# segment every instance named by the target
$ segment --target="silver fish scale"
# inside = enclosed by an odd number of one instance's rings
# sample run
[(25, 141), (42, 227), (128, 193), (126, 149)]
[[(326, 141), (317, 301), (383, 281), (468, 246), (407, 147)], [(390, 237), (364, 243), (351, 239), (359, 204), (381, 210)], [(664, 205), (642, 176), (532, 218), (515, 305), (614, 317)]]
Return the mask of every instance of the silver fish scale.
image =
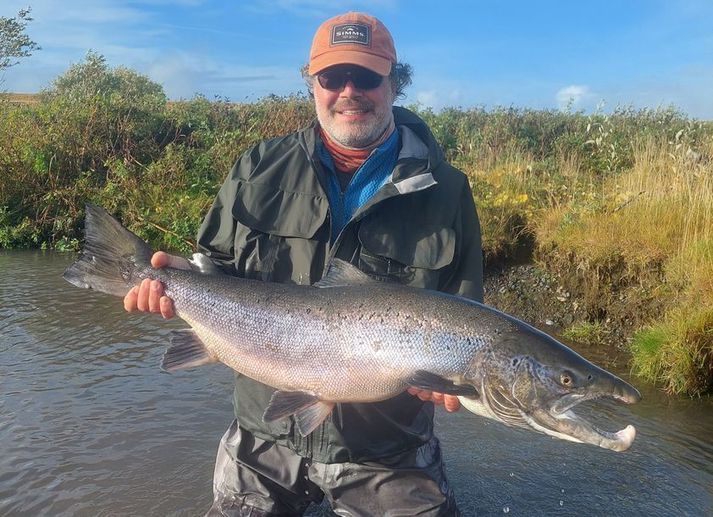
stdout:
[[(149, 266), (152, 250), (100, 207), (86, 205), (85, 246), (79, 258), (62, 276), (74, 285), (124, 297), (127, 288), (150, 276), (163, 281), (178, 313), (195, 331), (211, 355), (241, 373), (282, 390), (309, 391), (328, 402), (367, 402), (386, 399), (401, 392), (408, 384), (429, 385), (428, 374), (411, 379), (420, 369), (436, 375), (432, 389), (445, 389), (437, 376), (476, 387), (481, 397), (461, 397), (461, 402), (469, 411), (513, 425), (526, 423), (530, 428), (556, 437), (598, 445), (616, 451), (626, 450), (637, 436), (633, 425), (614, 433), (600, 431), (572, 411), (572, 407), (583, 400), (606, 396), (628, 403), (637, 402), (641, 396), (635, 388), (610, 373), (594, 365), (548, 335), (508, 315), (479, 303), (437, 292), (371, 281), (342, 261), (334, 261), (321, 288), (260, 282), (166, 268), (157, 271)], [(184, 346), (167, 361), (168, 369), (180, 368), (180, 360), (199, 362), (198, 345), (192, 358), (192, 347)], [(563, 381), (562, 373), (569, 372), (570, 381)]]
[(299, 390), (313, 392), (323, 400), (363, 402), (379, 400), (398, 394), (406, 388), (406, 381), (416, 370), (426, 370), (454, 380), (461, 378), (476, 350), (489, 342), (488, 335), (479, 335), (468, 321), (480, 319), (479, 332), (483, 329), (482, 311), (474, 304), (428, 291), (383, 283), (342, 287), (319, 288), (254, 281), (225, 276), (209, 276), (187, 271), (165, 269), (151, 274), (166, 284), (166, 294), (173, 299), (177, 314), (193, 328), (207, 347), (219, 360), (237, 371), (276, 388), (292, 391)]

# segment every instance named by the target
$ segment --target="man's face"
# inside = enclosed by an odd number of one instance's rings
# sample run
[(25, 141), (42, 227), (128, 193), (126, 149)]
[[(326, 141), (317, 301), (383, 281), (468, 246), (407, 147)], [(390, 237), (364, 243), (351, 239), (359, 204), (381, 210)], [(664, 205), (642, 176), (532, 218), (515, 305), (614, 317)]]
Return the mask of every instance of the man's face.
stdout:
[[(315, 80), (313, 90), (317, 117), (322, 128), (337, 142), (346, 147), (355, 148), (364, 148), (375, 142), (384, 132), (391, 122), (393, 116), (392, 111), (392, 106), (394, 99), (391, 83), (388, 77), (384, 77), (380, 85), (373, 89), (357, 88), (350, 78), (343, 87), (333, 90), (326, 89), (321, 85), (319, 80)], [(353, 65), (337, 65), (327, 70), (347, 70), (360, 68)]]

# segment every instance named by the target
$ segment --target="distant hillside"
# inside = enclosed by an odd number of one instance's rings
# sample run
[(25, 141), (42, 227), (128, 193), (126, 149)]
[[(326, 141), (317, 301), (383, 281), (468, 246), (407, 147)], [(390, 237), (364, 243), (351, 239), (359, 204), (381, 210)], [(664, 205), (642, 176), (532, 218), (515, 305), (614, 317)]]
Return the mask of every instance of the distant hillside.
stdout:
[[(40, 94), (36, 93), (12, 93), (8, 92), (6, 93), (0, 92), (0, 102), (5, 101), (15, 104), (35, 105), (40, 102)], [(177, 104), (190, 102), (190, 100), (179, 100), (177, 101), (171, 100), (166, 101), (167, 106), (172, 106)], [(225, 105), (232, 105), (237, 103), (226, 102)]]
[(39, 101), (39, 94), (25, 93), (0, 93), (0, 99), (6, 101), (13, 103), (20, 104), (37, 104)]

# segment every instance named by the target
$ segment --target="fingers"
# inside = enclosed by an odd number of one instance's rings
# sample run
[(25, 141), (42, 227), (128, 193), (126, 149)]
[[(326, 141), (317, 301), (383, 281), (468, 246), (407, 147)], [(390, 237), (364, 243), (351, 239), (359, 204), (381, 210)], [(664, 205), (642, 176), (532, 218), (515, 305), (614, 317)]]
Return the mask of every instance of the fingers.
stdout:
[(175, 310), (173, 305), (173, 301), (167, 296), (162, 296), (160, 299), (160, 312), (165, 319), (171, 319), (175, 314)]
[(410, 387), (406, 390), (412, 395), (417, 396), (420, 400), (425, 401), (431, 401), (431, 392), (430, 391), (412, 387)]
[(137, 299), (137, 309), (142, 312), (148, 312), (149, 308), (149, 299), (150, 291), (151, 279), (145, 278), (139, 286), (139, 291)]
[(151, 265), (156, 268), (170, 267), (176, 269), (190, 269), (190, 264), (184, 257), (172, 255), (162, 251), (159, 251), (154, 253), (151, 259)]
[(436, 405), (443, 405), (448, 412), (454, 412), (459, 410), (461, 405), (457, 396), (449, 395), (437, 392), (433, 392), (416, 388), (410, 387), (407, 388), (407, 392), (423, 401), (431, 401)]
[(151, 260), (151, 265), (155, 268), (159, 268), (166, 267), (169, 263), (170, 259), (170, 255), (162, 251), (158, 251), (153, 254)]
[(457, 396), (449, 395), (444, 395), (444, 406), (447, 412), (455, 412), (459, 410), (461, 405), (459, 400)]
[(127, 312), (139, 311), (143, 312), (160, 313), (164, 318), (169, 319), (175, 315), (175, 311), (172, 300), (164, 294), (163, 284), (157, 280), (152, 280), (147, 278), (142, 281), (140, 285), (133, 288), (128, 292), (124, 299), (124, 307)]
[(135, 286), (128, 292), (124, 299), (124, 307), (127, 312), (133, 312), (137, 310), (137, 301), (139, 293), (139, 287)]
[(160, 281), (152, 280), (149, 285), (149, 293), (148, 302), (149, 312), (156, 313), (160, 313), (160, 300), (163, 295), (163, 287)]
[[(147, 278), (143, 280), (139, 286), (135, 286), (128, 292), (124, 298), (124, 307), (127, 312), (139, 311), (143, 312), (160, 313), (164, 318), (169, 319), (175, 316), (175, 310), (172, 299), (164, 295), (163, 284), (157, 280), (152, 280)], [(153, 254), (151, 261), (152, 266), (156, 268), (168, 267), (181, 268), (190, 268), (189, 264), (184, 258), (167, 254), (167, 253), (160, 251)]]

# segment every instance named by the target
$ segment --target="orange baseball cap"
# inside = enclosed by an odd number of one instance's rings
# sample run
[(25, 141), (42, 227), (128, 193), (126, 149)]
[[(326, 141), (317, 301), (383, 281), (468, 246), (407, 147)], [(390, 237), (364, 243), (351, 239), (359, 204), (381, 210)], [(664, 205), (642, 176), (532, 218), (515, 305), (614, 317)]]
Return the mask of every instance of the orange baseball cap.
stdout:
[(369, 69), (383, 76), (389, 75), (392, 66), (396, 61), (396, 53), (392, 37), (387, 28), (376, 18), (364, 13), (351, 12), (331, 18), (324, 22), (317, 30), (314, 37), (310, 53), (308, 73), (314, 75), (328, 67), (339, 64), (355, 64)]

